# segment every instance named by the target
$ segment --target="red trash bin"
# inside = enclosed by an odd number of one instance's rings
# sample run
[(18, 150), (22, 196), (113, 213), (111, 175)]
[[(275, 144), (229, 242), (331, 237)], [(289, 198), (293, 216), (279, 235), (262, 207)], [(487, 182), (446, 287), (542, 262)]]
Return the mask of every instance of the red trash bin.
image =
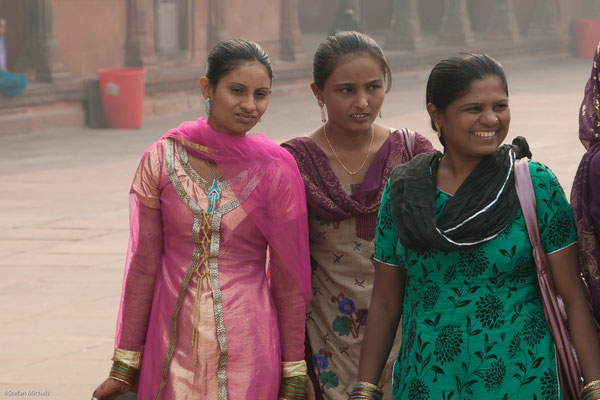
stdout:
[(142, 125), (143, 107), (145, 80), (145, 69), (141, 68), (126, 67), (124, 68), (113, 68), (101, 69), (97, 71), (99, 79), (102, 103), (103, 105), (105, 124), (107, 128), (120, 129), (139, 129)]
[(597, 47), (600, 41), (600, 19), (576, 19), (574, 22), (574, 31), (576, 50), (576, 56), (582, 58), (593, 58)]

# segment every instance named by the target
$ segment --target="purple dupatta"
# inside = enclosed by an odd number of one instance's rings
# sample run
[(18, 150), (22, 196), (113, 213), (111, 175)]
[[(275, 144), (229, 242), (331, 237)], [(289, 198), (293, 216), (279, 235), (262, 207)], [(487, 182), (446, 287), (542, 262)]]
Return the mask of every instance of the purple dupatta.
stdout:
[(596, 231), (600, 226), (600, 181), (592, 181), (591, 176), (600, 176), (600, 172), (593, 169), (600, 165), (600, 51), (600, 43), (595, 54), (592, 72), (585, 88), (584, 96), (579, 115), (579, 139), (588, 151), (583, 156), (576, 173), (571, 193), (571, 205), (573, 209), (579, 238), (578, 243), (579, 264), (590, 290), (593, 308), (596, 321), (600, 324), (600, 231)]
[[(306, 194), (309, 209), (319, 217), (329, 221), (338, 221), (352, 217), (357, 215), (357, 236), (365, 240), (373, 240), (375, 233), (378, 212), (383, 191), (393, 169), (397, 166), (410, 160), (409, 152), (401, 132), (397, 130), (390, 134), (375, 156), (361, 184), (352, 185), (352, 191), (350, 195), (345, 191), (332, 169), (326, 154), (309, 137), (299, 137), (282, 144), (295, 158), (305, 184)], [(429, 141), (419, 133), (414, 133), (415, 139), (412, 151), (413, 156), (418, 154), (435, 150)]]

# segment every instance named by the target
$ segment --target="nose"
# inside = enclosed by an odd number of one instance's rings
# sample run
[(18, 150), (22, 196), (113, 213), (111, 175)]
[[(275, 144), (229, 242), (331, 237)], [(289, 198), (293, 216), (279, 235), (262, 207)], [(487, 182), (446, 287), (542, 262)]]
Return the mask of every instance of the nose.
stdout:
[(369, 103), (368, 102), (368, 97), (366, 93), (358, 92), (355, 99), (355, 107), (359, 109), (363, 109), (367, 107)]
[(254, 97), (253, 95), (250, 95), (243, 98), (241, 103), (240, 104), (241, 108), (246, 112), (251, 113), (255, 111), (256, 110), (256, 106), (255, 102)]
[(481, 122), (489, 126), (494, 126), (499, 123), (499, 119), (497, 115), (492, 109), (485, 111), (481, 118)]

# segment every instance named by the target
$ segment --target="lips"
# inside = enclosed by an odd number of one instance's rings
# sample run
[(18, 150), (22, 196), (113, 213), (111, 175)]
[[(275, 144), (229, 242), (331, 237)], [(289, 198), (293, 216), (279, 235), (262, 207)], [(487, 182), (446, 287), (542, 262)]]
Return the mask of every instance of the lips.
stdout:
[(255, 121), (257, 118), (257, 116), (250, 114), (241, 114), (239, 113), (235, 115), (244, 122), (249, 123)]
[(368, 117), (370, 115), (367, 113), (356, 113), (349, 115), (354, 119), (363, 119)]

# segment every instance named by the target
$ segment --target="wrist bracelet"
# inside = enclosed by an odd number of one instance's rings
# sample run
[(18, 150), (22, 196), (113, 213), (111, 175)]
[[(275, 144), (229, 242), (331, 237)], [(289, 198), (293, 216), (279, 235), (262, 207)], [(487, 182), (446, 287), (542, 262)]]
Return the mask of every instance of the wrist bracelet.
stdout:
[(595, 380), (585, 385), (581, 392), (582, 398), (582, 400), (600, 400), (600, 380)]
[(354, 386), (351, 395), (351, 400), (381, 400), (383, 396), (383, 392), (382, 388), (376, 385), (369, 382), (363, 381), (358, 381)]
[(138, 370), (129, 366), (118, 361), (114, 361), (109, 374), (109, 378), (119, 381), (128, 385), (133, 385), (137, 377)]
[(283, 400), (304, 400), (305, 398), (306, 385), (308, 381), (308, 376), (306, 375), (299, 376), (287, 377), (282, 378), (281, 383), (278, 399)]

